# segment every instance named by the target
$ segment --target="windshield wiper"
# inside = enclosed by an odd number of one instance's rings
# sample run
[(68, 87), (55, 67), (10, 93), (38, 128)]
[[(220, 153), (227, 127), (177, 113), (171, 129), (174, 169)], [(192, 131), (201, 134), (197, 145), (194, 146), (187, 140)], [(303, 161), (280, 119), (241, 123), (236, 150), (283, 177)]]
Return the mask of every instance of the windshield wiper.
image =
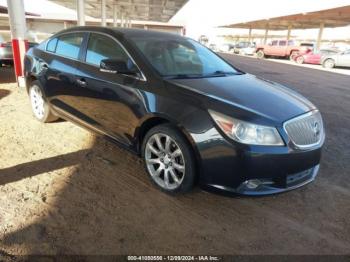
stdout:
[(172, 79), (184, 79), (199, 78), (204, 77), (204, 75), (202, 74), (178, 74), (174, 75), (169, 75), (165, 76), (165, 78)]
[(164, 76), (165, 78), (170, 79), (188, 79), (201, 78), (214, 77), (218, 77), (232, 75), (240, 75), (243, 73), (239, 72), (227, 72), (219, 70), (215, 71), (215, 72), (207, 74), (182, 74), (170, 75)]
[(206, 74), (205, 77), (213, 77), (218, 76), (218, 77), (222, 76), (233, 75), (240, 75), (243, 73), (239, 72), (228, 72), (220, 70), (218, 70), (214, 72), (209, 74)]

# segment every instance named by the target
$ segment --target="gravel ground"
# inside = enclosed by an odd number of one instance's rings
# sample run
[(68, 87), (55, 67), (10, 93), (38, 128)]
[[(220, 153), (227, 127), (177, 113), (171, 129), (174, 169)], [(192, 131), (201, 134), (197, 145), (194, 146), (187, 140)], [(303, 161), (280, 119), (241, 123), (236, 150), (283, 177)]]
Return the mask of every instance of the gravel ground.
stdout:
[(227, 59), (243, 70), (287, 85), (309, 97), (322, 111), (326, 123), (327, 137), (320, 174), (315, 182), (303, 188), (280, 195), (256, 198), (240, 197), (226, 197), (198, 190), (183, 196), (171, 197), (155, 189), (147, 177), (141, 161), (130, 153), (70, 123), (62, 121), (50, 124), (41, 124), (33, 119), (26, 94), (10, 83), (10, 69), (0, 69), (0, 257), (9, 254), (205, 254), (350, 254), (350, 193), (349, 189), (350, 151), (350, 77), (306, 68), (230, 55), (224, 55)]

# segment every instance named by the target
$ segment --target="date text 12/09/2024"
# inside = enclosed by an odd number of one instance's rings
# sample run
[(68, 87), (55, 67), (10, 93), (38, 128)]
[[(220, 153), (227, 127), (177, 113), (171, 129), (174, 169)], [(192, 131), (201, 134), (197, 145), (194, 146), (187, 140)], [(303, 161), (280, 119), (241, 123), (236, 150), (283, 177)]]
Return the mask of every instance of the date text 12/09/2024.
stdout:
[(196, 256), (127, 256), (127, 260), (130, 261), (217, 261), (221, 260), (220, 257), (216, 256), (200, 255)]

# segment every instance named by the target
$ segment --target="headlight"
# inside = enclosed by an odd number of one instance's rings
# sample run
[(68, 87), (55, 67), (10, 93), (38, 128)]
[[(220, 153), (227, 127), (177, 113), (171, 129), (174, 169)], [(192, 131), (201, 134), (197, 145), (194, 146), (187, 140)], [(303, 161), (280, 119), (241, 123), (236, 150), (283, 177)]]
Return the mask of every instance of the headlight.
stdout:
[(262, 145), (277, 146), (284, 145), (283, 141), (276, 128), (267, 126), (258, 125), (236, 119), (214, 111), (209, 110), (210, 115), (225, 134), (234, 140), (241, 143), (245, 144), (258, 145)]

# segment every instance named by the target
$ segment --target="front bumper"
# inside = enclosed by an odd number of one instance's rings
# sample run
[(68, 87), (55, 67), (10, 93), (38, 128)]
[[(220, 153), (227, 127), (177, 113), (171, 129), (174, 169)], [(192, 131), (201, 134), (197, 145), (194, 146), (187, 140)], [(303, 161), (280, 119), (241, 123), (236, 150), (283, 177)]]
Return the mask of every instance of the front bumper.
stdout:
[(275, 180), (271, 179), (258, 179), (248, 180), (244, 182), (237, 188), (232, 188), (223, 186), (215, 185), (208, 185), (217, 189), (244, 195), (257, 196), (274, 194), (286, 192), (303, 186), (313, 181), (317, 175), (319, 169), (319, 165), (314, 167), (298, 173), (287, 176), (284, 178)]
[[(205, 187), (246, 195), (262, 195), (279, 193), (291, 190), (307, 184), (313, 181), (317, 175), (320, 161), (323, 142), (316, 146), (310, 149), (297, 149), (290, 146), (281, 146), (277, 147), (244, 145), (233, 142), (231, 143), (213, 128), (200, 136), (193, 135), (199, 153), (200, 161), (200, 184)], [(251, 187), (254, 183), (259, 185), (256, 187)]]

